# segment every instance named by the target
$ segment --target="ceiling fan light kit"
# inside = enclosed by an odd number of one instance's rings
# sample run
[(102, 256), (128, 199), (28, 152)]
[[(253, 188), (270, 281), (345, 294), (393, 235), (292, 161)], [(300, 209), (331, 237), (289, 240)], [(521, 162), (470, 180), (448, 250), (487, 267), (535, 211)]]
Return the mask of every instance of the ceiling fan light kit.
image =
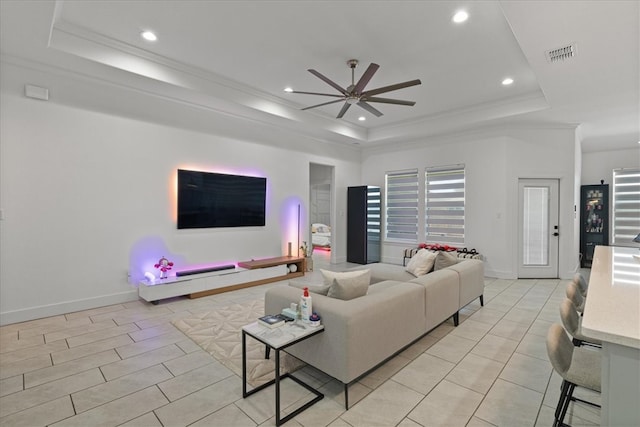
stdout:
[(353, 59), (349, 59), (347, 64), (351, 70), (351, 84), (345, 88), (339, 85), (317, 71), (313, 69), (309, 69), (308, 71), (341, 93), (335, 94), (289, 90), (288, 89), (287, 93), (314, 95), (334, 97), (338, 99), (318, 104), (303, 108), (302, 110), (307, 110), (344, 101), (343, 106), (337, 116), (337, 118), (342, 118), (351, 105), (355, 104), (377, 117), (384, 115), (369, 103), (384, 103), (389, 104), (411, 106), (415, 105), (415, 101), (410, 101), (376, 97), (376, 95), (393, 91), (421, 84), (421, 80), (417, 79), (374, 89), (368, 91), (364, 91), (366, 86), (379, 68), (379, 64), (371, 63), (360, 78), (356, 84), (355, 79), (355, 69), (360, 61)]

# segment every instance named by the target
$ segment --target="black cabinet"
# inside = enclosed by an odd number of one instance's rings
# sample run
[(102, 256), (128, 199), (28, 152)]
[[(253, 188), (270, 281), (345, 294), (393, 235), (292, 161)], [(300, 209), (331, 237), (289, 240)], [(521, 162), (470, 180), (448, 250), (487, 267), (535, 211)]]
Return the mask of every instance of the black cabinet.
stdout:
[(380, 261), (381, 211), (381, 193), (379, 187), (367, 186), (358, 186), (356, 187), (348, 187), (347, 214), (347, 262), (362, 264), (375, 263)]
[(586, 185), (581, 187), (580, 239), (581, 267), (586, 268), (590, 268), (592, 263), (595, 247), (599, 245), (606, 246), (609, 244), (609, 188), (608, 184), (603, 184), (599, 185)]

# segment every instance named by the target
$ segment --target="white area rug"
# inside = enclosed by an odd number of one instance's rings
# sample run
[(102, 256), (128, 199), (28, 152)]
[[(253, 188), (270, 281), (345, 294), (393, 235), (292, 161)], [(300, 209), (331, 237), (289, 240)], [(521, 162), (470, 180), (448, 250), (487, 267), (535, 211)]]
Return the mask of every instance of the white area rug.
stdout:
[[(242, 326), (251, 323), (264, 314), (264, 299), (260, 299), (241, 304), (235, 304), (225, 307), (205, 312), (194, 314), (188, 317), (174, 321), (173, 324), (207, 352), (220, 362), (239, 376), (242, 376)], [(274, 378), (274, 351), (270, 359), (264, 360), (265, 346), (252, 338), (247, 336), (247, 373), (248, 383), (254, 387), (269, 381)], [(285, 353), (281, 353), (281, 373), (290, 372), (304, 365), (301, 361)]]

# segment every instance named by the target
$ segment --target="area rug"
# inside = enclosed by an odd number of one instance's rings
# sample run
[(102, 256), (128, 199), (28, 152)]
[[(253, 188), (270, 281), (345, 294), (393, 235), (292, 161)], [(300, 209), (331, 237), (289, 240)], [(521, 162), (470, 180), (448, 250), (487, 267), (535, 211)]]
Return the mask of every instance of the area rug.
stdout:
[[(242, 326), (251, 323), (264, 314), (264, 299), (259, 299), (240, 304), (235, 304), (205, 312), (195, 314), (172, 322), (175, 326), (217, 360), (237, 375), (242, 377)], [(265, 383), (274, 378), (275, 365), (273, 353), (270, 359), (265, 359), (265, 346), (252, 338), (247, 336), (247, 381), (252, 387)], [(291, 372), (301, 367), (305, 364), (292, 356), (281, 352), (281, 373)]]

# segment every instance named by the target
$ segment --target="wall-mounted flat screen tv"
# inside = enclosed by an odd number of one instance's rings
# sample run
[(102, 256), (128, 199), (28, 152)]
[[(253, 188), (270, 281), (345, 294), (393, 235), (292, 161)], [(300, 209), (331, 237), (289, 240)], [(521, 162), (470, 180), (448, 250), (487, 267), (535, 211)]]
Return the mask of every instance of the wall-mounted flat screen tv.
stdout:
[(183, 170), (178, 170), (177, 229), (201, 228), (234, 227), (265, 226), (266, 182), (266, 178)]

